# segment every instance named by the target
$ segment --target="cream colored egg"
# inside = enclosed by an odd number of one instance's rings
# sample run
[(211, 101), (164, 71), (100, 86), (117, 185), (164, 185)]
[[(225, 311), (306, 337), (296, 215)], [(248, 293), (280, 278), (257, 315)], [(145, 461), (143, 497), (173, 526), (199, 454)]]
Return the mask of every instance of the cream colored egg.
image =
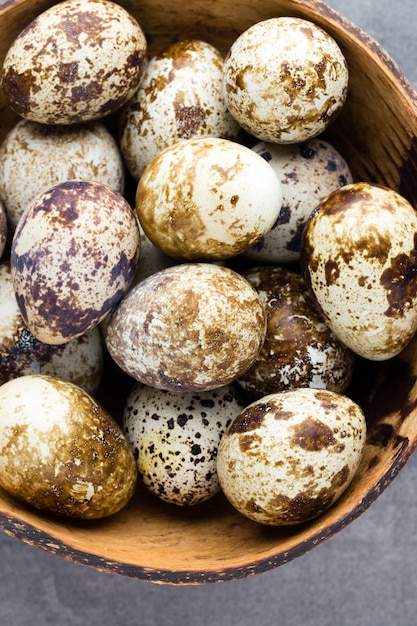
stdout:
[(266, 323), (263, 307), (255, 290), (244, 278), (232, 270), (215, 264), (202, 263), (176, 265), (156, 273), (142, 281), (125, 296), (116, 309), (107, 325), (105, 341), (111, 357), (131, 377), (150, 386), (173, 391), (205, 391), (229, 384), (252, 364), (261, 347), (265, 337)]
[(36, 17), (14, 40), (5, 57), (1, 75), (1, 84), (7, 102), (21, 117), (46, 124), (69, 124), (101, 118), (117, 110), (128, 101), (139, 87), (147, 62), (146, 54), (147, 46), (144, 34), (138, 22), (119, 4), (105, 0), (65, 0), (54, 5)]
[(60, 344), (80, 336), (98, 324), (123, 296), (135, 274), (140, 253), (140, 235), (135, 213), (125, 199), (118, 193), (105, 185), (88, 181), (70, 181), (56, 185), (38, 196), (25, 212), (18, 224), (12, 241), (11, 264), (13, 283), (19, 308), (25, 323), (34, 336), (45, 343)]
[(160, 152), (177, 141), (202, 136), (222, 137), (232, 139), (237, 137), (240, 129), (237, 122), (227, 109), (223, 95), (222, 80), (223, 58), (218, 50), (204, 41), (192, 39), (177, 42), (150, 59), (146, 73), (139, 89), (129, 103), (122, 118), (120, 138), (120, 144), (128, 168), (133, 177), (138, 180), (149, 162)]
[(417, 214), (413, 206), (403, 197), (394, 190), (367, 183), (354, 183), (338, 189), (323, 200), (307, 222), (304, 232), (302, 259), (302, 264), (307, 283), (326, 321), (338, 337), (357, 354), (372, 360), (383, 360), (393, 357), (405, 347), (417, 330)]
[(134, 452), (139, 472), (145, 486), (161, 500), (179, 506), (192, 506), (207, 501), (219, 492), (220, 487), (217, 475), (216, 462), (219, 443), (227, 427), (244, 406), (243, 400), (236, 388), (230, 385), (212, 391), (180, 393), (157, 389), (137, 383), (130, 393), (125, 406), (123, 417), (123, 430)]
[(222, 490), (230, 502), (242, 515), (262, 524), (276, 526), (294, 525), (313, 519), (328, 509), (345, 491), (356, 474), (363, 455), (366, 437), (366, 422), (361, 408), (346, 396), (327, 390), (319, 390), (306, 388), (286, 391), (266, 396), (246, 407), (235, 419), (222, 438), (218, 453), (217, 470)]
[(281, 210), (277, 220), (270, 231), (254, 246), (243, 253), (250, 261), (275, 264), (292, 263), (299, 260), (302, 234), (306, 221), (319, 202), (330, 193), (340, 187), (353, 182), (352, 174), (347, 163), (340, 153), (330, 144), (321, 138), (314, 138), (301, 143), (283, 145), (259, 142), (252, 149), (266, 159), (281, 181), (283, 198)]
[(99, 519), (116, 513), (127, 504), (133, 495), (137, 479), (137, 471), (134, 456), (120, 426), (87, 393), (76, 386), (49, 376), (31, 375), (11, 380), (0, 387), (0, 485), (6, 491), (38, 509), (68, 517), (86, 519)]
[(169, 255), (182, 260), (223, 260), (239, 254), (260, 240), (273, 225), (278, 217), (282, 200), (281, 184), (273, 169), (264, 159), (249, 148), (229, 140), (218, 138), (198, 138), (179, 142), (166, 149), (151, 161), (139, 181), (136, 197), (136, 205), (138, 216), (144, 231), (151, 241)]
[(9, 132), (0, 147), (0, 194), (4, 201), (9, 222), (12, 227), (16, 226), (23, 212), (38, 194), (58, 183), (74, 179), (92, 180), (106, 184), (120, 193), (124, 193), (124, 166), (119, 148), (115, 140), (105, 126), (99, 123), (67, 126), (53, 126), (21, 119)]
[(5, 211), (4, 203), (0, 197), (0, 258), (1, 260), (7, 241), (8, 229), (7, 218), (6, 209)]
[(346, 100), (348, 83), (348, 70), (346, 61), (338, 44), (328, 33), (312, 22), (296, 17), (275, 17), (253, 24), (237, 38), (230, 48), (224, 64), (224, 87), (227, 106), (243, 128), (259, 139), (275, 143), (294, 143), (304, 141), (322, 133), (340, 111)]

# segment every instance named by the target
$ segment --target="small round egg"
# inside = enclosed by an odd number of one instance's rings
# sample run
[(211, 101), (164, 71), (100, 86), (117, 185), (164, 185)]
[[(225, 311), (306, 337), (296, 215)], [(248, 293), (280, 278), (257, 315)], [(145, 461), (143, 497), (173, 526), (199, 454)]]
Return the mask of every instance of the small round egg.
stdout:
[(216, 467), (217, 452), (220, 440), (229, 424), (244, 407), (243, 401), (236, 389), (229, 385), (215, 390), (197, 393), (180, 393), (157, 389), (137, 383), (132, 390), (128, 398), (123, 415), (123, 430), (134, 452), (139, 472), (147, 489), (166, 502), (180, 506), (192, 506), (206, 501), (215, 495), (220, 489)]
[(229, 50), (224, 63), (224, 87), (226, 103), (231, 113), (245, 130), (259, 139), (274, 143), (293, 143), (305, 141), (322, 133), (340, 111), (346, 100), (348, 84), (348, 69), (346, 60), (337, 42), (319, 26), (305, 19), (294, 17), (275, 17), (253, 24), (236, 39)]
[(105, 342), (111, 357), (131, 377), (147, 385), (171, 391), (206, 391), (229, 384), (249, 368), (255, 359), (265, 338), (266, 322), (263, 306), (256, 291), (245, 278), (230, 269), (216, 264), (202, 263), (190, 263), (177, 265), (158, 272), (142, 281), (126, 294), (110, 318), (105, 333)]
[(119, 425), (94, 400), (89, 394), (72, 384), (52, 377), (40, 375), (28, 375), (11, 380), (0, 387), (0, 486), (9, 493), (38, 509), (66, 517), (85, 519), (98, 519), (117, 513), (127, 504), (133, 495), (137, 480), (137, 470), (134, 455)]
[(259, 241), (273, 225), (278, 217), (282, 201), (282, 191), (280, 181), (272, 168), (264, 159), (249, 148), (227, 139), (215, 138), (197, 138), (177, 143), (165, 149), (150, 162), (139, 181), (136, 196), (136, 207), (138, 216), (144, 231), (152, 242), (170, 256), (183, 260), (223, 260), (235, 256)]
[(237, 137), (240, 129), (239, 125), (227, 109), (224, 98), (222, 84), (223, 57), (218, 50), (205, 41), (193, 39), (176, 42), (151, 59), (140, 87), (125, 109), (121, 122), (120, 137), (120, 145), (127, 167), (134, 178), (138, 180), (149, 162), (160, 152), (177, 141), (200, 136), (222, 137), (232, 139)]
[[(105, 126), (98, 122), (84, 125), (58, 126), (43, 124), (21, 119), (9, 132), (0, 146), (0, 194), (4, 201), (9, 223), (14, 229), (22, 214), (37, 195), (58, 183), (74, 179), (92, 180), (106, 184), (120, 193), (124, 193), (124, 167), (122, 157), (117, 143)], [(25, 184), (20, 184), (23, 179)]]
[(355, 363), (355, 354), (342, 343), (319, 314), (302, 276), (295, 272), (284, 268), (272, 266), (253, 267), (244, 272), (244, 276), (257, 291), (267, 312), (267, 331), (265, 341), (253, 365), (237, 380), (251, 400), (270, 394), (292, 388), (307, 387), (332, 390), (340, 393), (346, 391), (351, 381)]
[(140, 235), (136, 216), (130, 205), (118, 192), (103, 184), (90, 181), (68, 181), (57, 185), (40, 194), (26, 210), (18, 224), (13, 237), (10, 262), (14, 289), (21, 314), (26, 325), (34, 336), (45, 343), (60, 344), (80, 336), (98, 324), (123, 296), (135, 274), (140, 253)]
[(248, 406), (237, 416), (223, 436), (219, 446), (217, 461), (217, 471), (222, 490), (229, 501), (242, 515), (259, 523), (274, 526), (288, 526), (308, 521), (325, 512), (346, 490), (357, 472), (364, 452), (366, 437), (366, 423), (361, 407), (347, 397), (328, 390), (304, 389), (299, 388), (265, 396)]
[(307, 222), (303, 235), (301, 262), (306, 281), (323, 317), (341, 341), (362, 357), (377, 361), (392, 358), (402, 350), (417, 331), (417, 214), (414, 207), (395, 190), (364, 182), (358, 182), (338, 189), (322, 200)]
[(140, 85), (147, 63), (147, 45), (145, 36), (138, 22), (119, 4), (105, 0), (65, 0), (54, 5), (39, 15), (21, 31), (6, 53), (1, 74), (1, 83), (5, 98), (11, 108), (21, 117), (46, 124), (71, 124), (101, 118), (117, 110), (129, 100)]
[(252, 261), (275, 264), (299, 262), (302, 234), (306, 221), (319, 202), (330, 193), (340, 187), (353, 182), (351, 171), (347, 163), (340, 153), (329, 143), (321, 138), (314, 138), (301, 143), (287, 145), (258, 142), (252, 149), (263, 157), (273, 168), (281, 182), (283, 198), (280, 213), (277, 220), (270, 231), (256, 244), (243, 253), (244, 257)]
[(8, 233), (8, 229), (6, 209), (5, 208), (4, 203), (0, 197), (0, 259), (1, 259), (6, 246)]

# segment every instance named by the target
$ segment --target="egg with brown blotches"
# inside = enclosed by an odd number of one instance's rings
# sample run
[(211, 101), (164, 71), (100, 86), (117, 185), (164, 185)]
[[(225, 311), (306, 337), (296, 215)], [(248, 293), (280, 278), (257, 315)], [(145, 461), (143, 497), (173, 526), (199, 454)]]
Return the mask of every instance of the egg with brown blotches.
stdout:
[(377, 361), (392, 358), (406, 346), (417, 330), (417, 213), (408, 200), (392, 189), (364, 182), (359, 182), (340, 188), (322, 200), (309, 219), (304, 230), (301, 261), (306, 282), (324, 319), (343, 343), (362, 357)]
[(1, 74), (1, 83), (4, 95), (10, 107), (23, 118), (46, 124), (72, 124), (101, 118), (116, 111), (126, 103), (140, 85), (147, 62), (147, 45), (144, 33), (136, 20), (122, 6), (107, 0), (64, 0), (41, 13), (20, 32), (6, 53)]
[(26, 325), (34, 336), (45, 343), (60, 344), (80, 336), (98, 324), (123, 296), (135, 274), (140, 254), (140, 232), (135, 214), (128, 202), (117, 192), (105, 185), (89, 181), (69, 181), (57, 185), (40, 194), (27, 209), (18, 224), (13, 237), (10, 262), (14, 289), (21, 314)]
[(262, 524), (274, 526), (288, 526), (308, 521), (325, 512), (346, 490), (355, 476), (364, 453), (367, 429), (364, 415), (361, 408), (348, 397), (328, 390), (304, 389), (299, 388), (265, 396), (246, 407), (234, 420), (221, 440), (218, 453), (217, 470), (223, 492), (232, 505), (244, 516)]
[(257, 138), (274, 143), (295, 143), (310, 139), (322, 133), (340, 111), (346, 101), (349, 76), (347, 62), (337, 42), (318, 25), (302, 18), (283, 16), (268, 19), (255, 24), (239, 35), (230, 48), (224, 63), (224, 87), (226, 102), (230, 111), (244, 129)]
[(133, 495), (137, 480), (137, 470), (133, 453), (121, 429), (111, 416), (101, 408), (89, 394), (72, 384), (49, 376), (29, 375), (11, 380), (0, 387), (0, 486), (9, 493), (38, 509), (66, 517), (85, 519), (98, 519), (115, 514), (127, 504)]

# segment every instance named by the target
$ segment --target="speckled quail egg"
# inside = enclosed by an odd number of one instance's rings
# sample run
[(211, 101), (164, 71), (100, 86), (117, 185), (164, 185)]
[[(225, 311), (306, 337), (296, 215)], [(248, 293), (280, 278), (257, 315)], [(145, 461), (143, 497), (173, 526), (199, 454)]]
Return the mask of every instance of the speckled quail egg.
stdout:
[(1, 75), (1, 83), (6, 100), (12, 109), (24, 118), (47, 124), (68, 124), (98, 119), (117, 110), (129, 100), (140, 85), (147, 62), (147, 45), (144, 33), (136, 20), (119, 4), (105, 0), (65, 0), (51, 7), (36, 17), (16, 38), (6, 54)]
[(103, 184), (90, 181), (68, 181), (57, 185), (40, 194), (26, 210), (18, 224), (13, 237), (10, 260), (14, 290), (24, 322), (34, 336), (45, 343), (60, 344), (80, 336), (98, 324), (123, 296), (136, 272), (140, 251), (140, 235), (135, 213), (127, 202), (118, 192)]
[(127, 166), (132, 176), (138, 180), (149, 162), (160, 152), (177, 141), (200, 136), (222, 137), (232, 139), (237, 137), (240, 130), (239, 125), (227, 109), (223, 95), (222, 82), (223, 57), (217, 49), (205, 41), (192, 39), (176, 42), (150, 59), (144, 78), (139, 89), (129, 103), (123, 114), (120, 131), (120, 145)]
[[(99, 123), (65, 126), (47, 125), (21, 119), (9, 132), (0, 147), (0, 194), (4, 201), (9, 224), (15, 228), (23, 212), (37, 195), (56, 184), (73, 179), (92, 180), (106, 184), (120, 193), (124, 193), (124, 166), (119, 148), (115, 140), (103, 124)], [(20, 181), (26, 181), (23, 186)]]
[(273, 225), (278, 217), (282, 201), (281, 184), (273, 169), (264, 159), (249, 148), (230, 140), (218, 138), (198, 138), (176, 143), (164, 150), (150, 162), (139, 181), (136, 196), (136, 208), (143, 230), (152, 242), (170, 256), (184, 260), (224, 260), (240, 253), (261, 239)]
[(120, 426), (94, 400), (89, 394), (72, 384), (52, 377), (40, 375), (28, 375), (11, 380), (0, 387), (0, 486), (14, 496), (39, 509), (67, 517), (86, 519), (96, 519), (106, 517), (119, 511), (127, 504), (133, 495), (137, 480), (137, 470), (134, 456)]
[(7, 217), (6, 211), (2, 200), (0, 197), (0, 260), (4, 252), (7, 241), (8, 232)]
[(305, 141), (322, 133), (340, 111), (346, 100), (348, 84), (348, 69), (345, 57), (336, 41), (326, 32), (317, 25), (305, 19), (294, 17), (275, 17), (253, 24), (236, 39), (229, 50), (224, 63), (224, 88), (226, 103), (230, 111), (244, 129), (254, 136), (262, 140), (275, 143), (293, 143)]
[(255, 359), (265, 338), (266, 322), (264, 310), (257, 293), (247, 280), (233, 270), (216, 264), (204, 263), (190, 263), (177, 265), (158, 272), (139, 283), (123, 298), (112, 315), (106, 329), (105, 340), (110, 355), (120, 368), (136, 380), (151, 386), (172, 391), (206, 391), (229, 384), (249, 368)]
[(215, 390), (197, 393), (182, 393), (165, 391), (137, 383), (131, 391), (126, 404), (123, 417), (123, 430), (134, 452), (139, 472), (146, 487), (163, 501), (180, 506), (189, 506), (199, 504), (213, 497), (220, 489), (216, 467), (217, 452), (220, 440), (229, 424), (244, 407), (243, 401), (235, 387), (229, 385)]
[(339, 340), (319, 314), (301, 275), (289, 269), (272, 266), (261, 266), (245, 271), (244, 276), (257, 291), (265, 307), (267, 314), (267, 331), (265, 340), (261, 350), (252, 366), (238, 379), (239, 383), (251, 399), (256, 399), (268, 394), (299, 387), (309, 387), (340, 392), (345, 392), (350, 384), (354, 370), (355, 354)]
[(252, 149), (265, 158), (274, 169), (281, 182), (283, 198), (279, 216), (272, 228), (257, 244), (242, 254), (253, 261), (276, 264), (291, 263), (299, 260), (302, 231), (309, 216), (320, 200), (339, 187), (353, 182), (353, 178), (348, 164), (339, 152), (329, 143), (321, 138), (314, 138), (302, 143), (284, 145), (259, 142)]
[(29, 374), (47, 374), (73, 383), (79, 386), (89, 393), (94, 394), (98, 389), (101, 379), (103, 364), (103, 348), (101, 336), (98, 328), (93, 328), (82, 336), (60, 345), (50, 345), (37, 340), (26, 327), (18, 307), (14, 292), (9, 263), (4, 262), (0, 264), (0, 385), (16, 377)]
[(328, 509), (346, 490), (357, 472), (363, 455), (366, 437), (366, 422), (361, 408), (348, 397), (331, 391), (306, 388), (299, 388), (265, 396), (249, 405), (237, 416), (223, 436), (219, 446), (217, 461), (217, 470), (222, 490), (229, 501), (242, 515), (262, 524), (274, 526), (284, 526), (297, 524), (313, 519)]
[(417, 330), (417, 214), (413, 206), (397, 192), (392, 189), (368, 183), (358, 182), (338, 189), (324, 199), (310, 217), (304, 230), (301, 262), (306, 281), (325, 320), (342, 342), (362, 357), (373, 360), (385, 360), (396, 355), (405, 347)]

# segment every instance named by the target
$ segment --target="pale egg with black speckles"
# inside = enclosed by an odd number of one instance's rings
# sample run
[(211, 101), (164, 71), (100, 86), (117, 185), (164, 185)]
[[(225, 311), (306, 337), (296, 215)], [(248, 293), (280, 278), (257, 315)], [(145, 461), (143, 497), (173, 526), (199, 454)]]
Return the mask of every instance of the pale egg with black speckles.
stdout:
[(358, 471), (364, 453), (367, 430), (365, 418), (360, 406), (346, 396), (328, 390), (304, 389), (299, 388), (265, 396), (249, 405), (235, 418), (220, 442), (217, 460), (217, 471), (222, 490), (229, 501), (242, 515), (259, 523), (274, 526), (288, 526), (312, 520), (324, 512), (339, 499), (349, 486)]
[(5, 249), (7, 241), (8, 233), (7, 216), (5, 208), (4, 203), (0, 197), (0, 259), (1, 259)]
[(137, 383), (130, 393), (125, 406), (123, 417), (123, 430), (134, 452), (139, 472), (147, 489), (166, 502), (180, 506), (193, 506), (208, 500), (218, 493), (220, 488), (216, 468), (216, 460), (219, 443), (227, 427), (244, 407), (244, 401), (236, 388), (230, 385), (211, 391), (196, 393), (178, 393), (157, 389)]
[(338, 44), (329, 33), (316, 24), (301, 18), (284, 16), (271, 18), (254, 24), (238, 36), (230, 48), (224, 63), (224, 89), (227, 106), (243, 128), (253, 136), (272, 143), (296, 143), (318, 136), (327, 128), (343, 107), (347, 96), (349, 74), (346, 60)]

